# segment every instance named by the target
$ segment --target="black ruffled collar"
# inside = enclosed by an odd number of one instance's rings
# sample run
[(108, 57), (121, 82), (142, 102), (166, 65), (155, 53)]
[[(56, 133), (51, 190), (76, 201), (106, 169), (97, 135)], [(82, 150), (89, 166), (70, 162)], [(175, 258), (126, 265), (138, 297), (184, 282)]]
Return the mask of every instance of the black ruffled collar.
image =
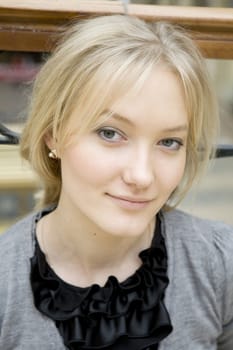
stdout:
[(169, 316), (163, 301), (165, 290), (169, 282), (167, 275), (167, 254), (164, 240), (157, 219), (156, 231), (150, 248), (142, 251), (139, 255), (142, 261), (140, 268), (131, 276), (120, 284), (114, 276), (110, 276), (103, 288), (96, 284), (85, 288), (76, 287), (63, 282), (54, 272), (47, 263), (37, 241), (35, 245), (35, 253), (31, 260), (31, 284), (36, 308), (45, 315), (54, 320), (67, 348), (72, 350), (81, 349), (129, 350), (156, 349), (160, 341), (170, 334), (172, 328)]

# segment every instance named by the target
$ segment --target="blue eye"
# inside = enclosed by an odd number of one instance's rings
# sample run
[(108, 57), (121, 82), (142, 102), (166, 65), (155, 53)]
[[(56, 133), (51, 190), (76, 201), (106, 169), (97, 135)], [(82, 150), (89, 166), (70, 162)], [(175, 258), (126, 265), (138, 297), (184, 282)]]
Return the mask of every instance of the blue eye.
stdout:
[(124, 139), (122, 135), (118, 132), (115, 130), (111, 128), (102, 128), (97, 131), (98, 135), (103, 139), (110, 142), (117, 142), (122, 140), (123, 139)]
[(159, 142), (159, 144), (166, 148), (170, 150), (179, 150), (183, 145), (183, 141), (181, 140), (169, 138), (168, 139), (164, 139)]

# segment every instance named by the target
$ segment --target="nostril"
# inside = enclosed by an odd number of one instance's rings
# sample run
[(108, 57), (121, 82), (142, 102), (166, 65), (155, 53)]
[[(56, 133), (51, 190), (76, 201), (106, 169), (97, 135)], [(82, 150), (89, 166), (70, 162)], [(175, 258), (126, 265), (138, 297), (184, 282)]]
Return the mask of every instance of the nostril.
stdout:
[(133, 185), (136, 187), (141, 188), (145, 188), (151, 185), (154, 179), (154, 177), (152, 171), (150, 171), (143, 169), (138, 166), (136, 167), (138, 168), (129, 168), (124, 172), (123, 177), (124, 182), (129, 185)]

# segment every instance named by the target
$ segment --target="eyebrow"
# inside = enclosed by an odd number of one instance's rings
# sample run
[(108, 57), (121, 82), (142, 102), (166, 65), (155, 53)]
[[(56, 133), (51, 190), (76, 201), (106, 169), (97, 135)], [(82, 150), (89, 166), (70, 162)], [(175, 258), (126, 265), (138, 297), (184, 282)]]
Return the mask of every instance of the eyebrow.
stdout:
[[(134, 124), (131, 120), (126, 117), (119, 114), (110, 110), (108, 110), (108, 113), (111, 115), (109, 116), (115, 119), (128, 124), (132, 126), (134, 126)], [(165, 128), (161, 131), (164, 132), (178, 132), (187, 131), (188, 129), (188, 125), (186, 124), (181, 124), (183, 125), (179, 125), (172, 127)]]
[(107, 111), (107, 112), (110, 116), (112, 118), (128, 124), (132, 126), (134, 126), (134, 123), (126, 117), (119, 114), (110, 110)]
[(186, 124), (182, 124), (184, 125), (179, 125), (174, 127), (168, 128), (163, 129), (164, 132), (176, 132), (187, 131), (188, 129), (188, 125)]

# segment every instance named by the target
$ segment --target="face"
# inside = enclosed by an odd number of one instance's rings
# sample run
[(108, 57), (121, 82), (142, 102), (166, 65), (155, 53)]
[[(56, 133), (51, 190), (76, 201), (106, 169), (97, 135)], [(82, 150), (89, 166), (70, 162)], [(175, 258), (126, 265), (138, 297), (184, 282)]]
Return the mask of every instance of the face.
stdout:
[(136, 236), (142, 234), (154, 219), (155, 215), (166, 202), (179, 183), (183, 175), (186, 159), (186, 145), (188, 129), (188, 120), (184, 100), (184, 95), (181, 84), (176, 75), (164, 67), (157, 67), (138, 93), (125, 95), (108, 108), (113, 114), (95, 130), (87, 133), (76, 141), (74, 135), (71, 144), (61, 151), (62, 187), (59, 208), (64, 211), (71, 213), (80, 226), (87, 227), (113, 235), (126, 236)]

